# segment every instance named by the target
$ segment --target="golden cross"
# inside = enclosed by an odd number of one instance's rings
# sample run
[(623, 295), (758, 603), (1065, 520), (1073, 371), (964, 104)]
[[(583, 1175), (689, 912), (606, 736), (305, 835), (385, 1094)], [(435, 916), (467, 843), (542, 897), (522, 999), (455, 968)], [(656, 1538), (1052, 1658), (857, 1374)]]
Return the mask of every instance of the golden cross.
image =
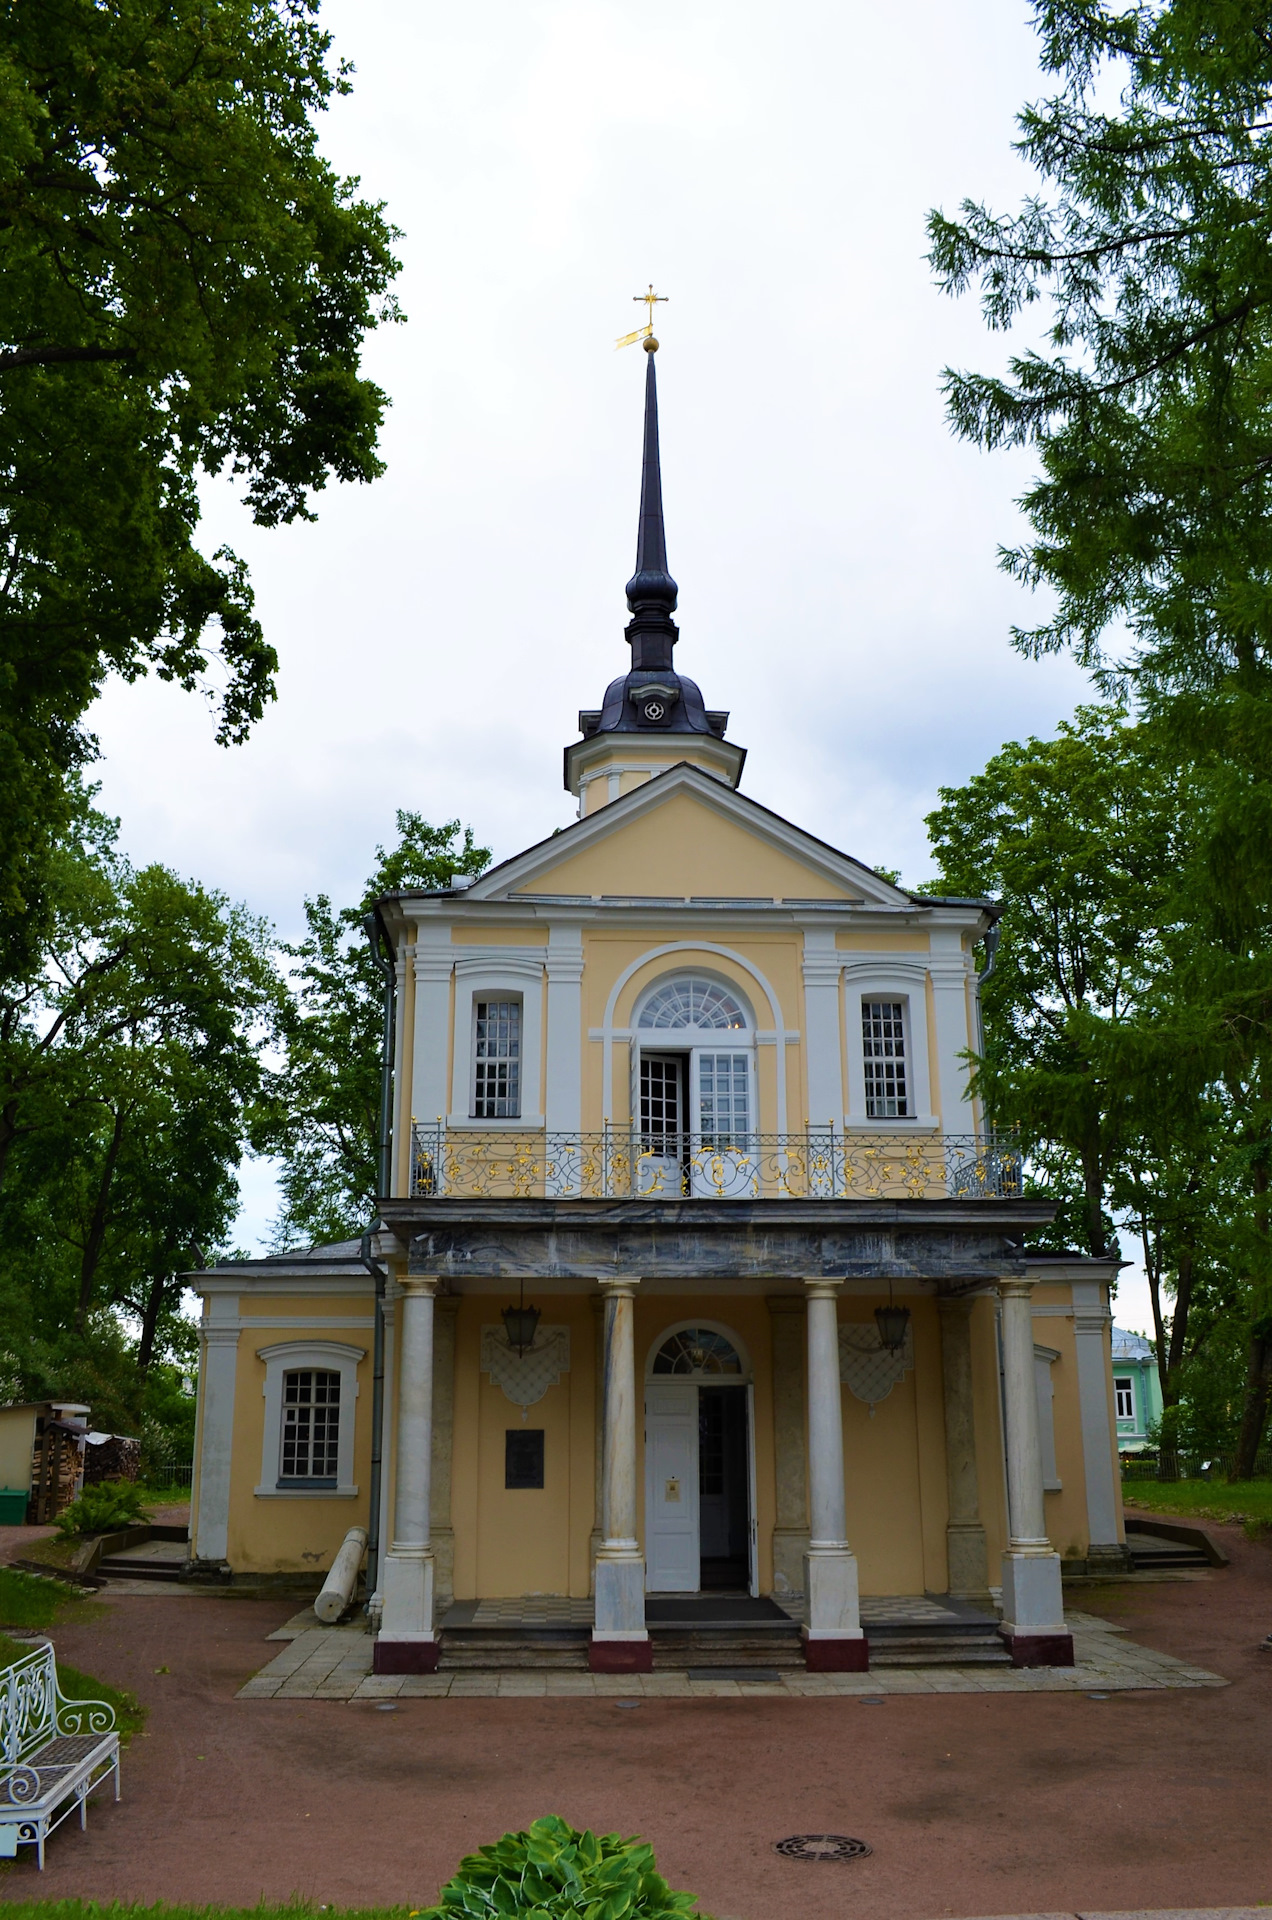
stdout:
[(643, 302), (647, 305), (648, 313), (647, 323), (641, 327), (619, 339), (616, 343), (617, 348), (632, 344), (639, 339), (652, 337), (653, 329), (654, 306), (659, 303), (666, 303), (668, 297), (655, 295), (652, 283), (650, 283), (646, 294), (632, 297), (635, 302)]

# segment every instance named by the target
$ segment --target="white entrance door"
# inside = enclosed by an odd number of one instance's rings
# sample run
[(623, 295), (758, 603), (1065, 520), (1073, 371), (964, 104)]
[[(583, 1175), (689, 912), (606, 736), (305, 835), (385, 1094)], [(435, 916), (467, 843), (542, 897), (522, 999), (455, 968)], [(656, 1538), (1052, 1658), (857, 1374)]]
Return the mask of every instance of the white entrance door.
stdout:
[(698, 1382), (671, 1380), (646, 1384), (646, 1586), (654, 1592), (697, 1592), (700, 1582), (698, 1425)]

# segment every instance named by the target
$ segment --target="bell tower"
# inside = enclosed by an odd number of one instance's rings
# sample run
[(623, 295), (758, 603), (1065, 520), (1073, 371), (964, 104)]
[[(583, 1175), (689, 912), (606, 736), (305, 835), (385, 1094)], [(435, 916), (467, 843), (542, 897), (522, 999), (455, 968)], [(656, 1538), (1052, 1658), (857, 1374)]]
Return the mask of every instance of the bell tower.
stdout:
[(655, 357), (659, 343), (648, 330), (641, 341), (646, 353), (645, 410), (641, 492), (635, 572), (625, 588), (630, 618), (624, 634), (631, 651), (630, 670), (607, 687), (602, 708), (579, 712), (581, 739), (565, 749), (565, 786), (578, 797), (581, 818), (676, 764), (686, 760), (735, 789), (740, 779), (746, 751), (725, 739), (728, 712), (706, 709), (698, 685), (675, 669), (673, 654), (679, 635), (672, 615), (677, 606), (678, 586), (668, 569), (662, 497)]

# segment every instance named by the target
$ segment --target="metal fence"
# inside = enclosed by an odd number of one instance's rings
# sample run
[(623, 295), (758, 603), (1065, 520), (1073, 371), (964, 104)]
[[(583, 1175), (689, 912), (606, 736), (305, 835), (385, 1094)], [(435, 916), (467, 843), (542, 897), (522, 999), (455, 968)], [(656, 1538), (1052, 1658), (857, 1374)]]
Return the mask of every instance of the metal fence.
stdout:
[(145, 1486), (154, 1491), (187, 1491), (192, 1487), (193, 1462), (181, 1464), (170, 1464), (151, 1466), (143, 1476)]
[(833, 1199), (998, 1199), (1019, 1197), (1023, 1190), (1022, 1153), (1013, 1141), (978, 1135), (850, 1133), (811, 1130), (798, 1134), (766, 1135), (739, 1132), (653, 1133), (618, 1127), (591, 1134), (453, 1129), (434, 1123), (413, 1127), (412, 1196), (435, 1198), (635, 1198), (658, 1197)]
[[(1152, 1481), (1171, 1482), (1190, 1480), (1227, 1481), (1235, 1471), (1236, 1457), (1232, 1452), (1209, 1453), (1161, 1452), (1140, 1453), (1121, 1457), (1122, 1480), (1127, 1483)], [(1254, 1478), (1272, 1478), (1272, 1451), (1263, 1451), (1256, 1455)]]

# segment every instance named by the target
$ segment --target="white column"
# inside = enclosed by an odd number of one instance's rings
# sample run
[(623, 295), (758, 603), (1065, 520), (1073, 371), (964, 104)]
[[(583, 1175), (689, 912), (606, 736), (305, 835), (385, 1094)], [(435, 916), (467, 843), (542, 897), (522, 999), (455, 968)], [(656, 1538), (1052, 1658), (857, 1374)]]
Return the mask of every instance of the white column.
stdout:
[(837, 1303), (842, 1281), (805, 1279), (808, 1353), (807, 1375), (809, 1414), (810, 1545), (804, 1561), (807, 1623), (803, 1631), (808, 1665), (820, 1669), (859, 1670), (867, 1665), (867, 1651), (859, 1616), (857, 1564), (846, 1537), (842, 1404), (839, 1356)]
[(1109, 1349), (1112, 1318), (1105, 1303), (1104, 1284), (1099, 1281), (1072, 1282), (1076, 1366), (1088, 1517), (1088, 1560), (1090, 1567), (1125, 1567), (1127, 1556), (1120, 1525), (1121, 1506), (1117, 1467), (1116, 1425), (1109, 1384)]
[(603, 1540), (598, 1552), (595, 1573), (595, 1624), (592, 1637), (591, 1666), (596, 1671), (639, 1671), (652, 1667), (644, 1609), (644, 1560), (637, 1534), (637, 1390), (634, 1336), (634, 1300), (639, 1279), (600, 1279), (605, 1301), (603, 1495)]
[(212, 1295), (209, 1302), (209, 1317), (201, 1329), (199, 1482), (192, 1551), (193, 1559), (223, 1564), (227, 1558), (237, 1361), (239, 1300), (235, 1295)]
[[(835, 946), (834, 928), (818, 927), (803, 930), (804, 1041), (807, 1076), (807, 1119), (813, 1128), (841, 1127), (845, 1109), (845, 1090), (843, 1085), (840, 1022), (840, 990), (841, 960)], [(784, 1071), (782, 1035), (778, 1034), (779, 1070)]]
[(1031, 1305), (1033, 1281), (1012, 1277), (999, 1282), (1008, 1494), (1009, 1544), (1002, 1557), (1002, 1626), (1018, 1664), (1072, 1664), (1072, 1640), (1066, 1652), (1060, 1561), (1047, 1538)]
[(439, 1281), (433, 1276), (405, 1275), (397, 1282), (401, 1305), (397, 1403), (396, 1480), (392, 1531), (381, 1579), (383, 1610), (374, 1659), (376, 1672), (429, 1672), (437, 1666), (438, 1650), (434, 1628), (434, 1566), (430, 1538), (434, 1357), (434, 1296)]

